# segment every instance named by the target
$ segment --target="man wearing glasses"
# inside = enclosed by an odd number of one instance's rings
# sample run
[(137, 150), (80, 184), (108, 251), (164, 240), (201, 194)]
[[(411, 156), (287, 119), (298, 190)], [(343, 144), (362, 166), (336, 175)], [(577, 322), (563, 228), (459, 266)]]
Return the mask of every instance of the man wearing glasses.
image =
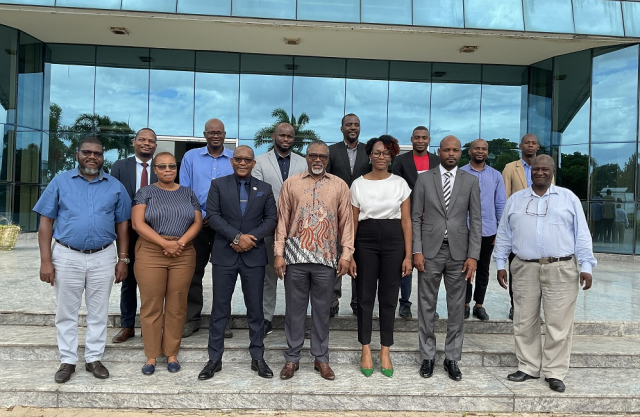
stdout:
[(268, 260), (264, 239), (272, 234), (276, 226), (277, 212), (271, 185), (250, 176), (255, 164), (253, 149), (243, 144), (235, 149), (231, 162), (234, 174), (212, 181), (207, 202), (207, 220), (216, 235), (211, 256), (213, 267), (212, 276), (214, 287), (213, 309), (210, 322), (208, 350), (209, 360), (199, 375), (200, 380), (209, 379), (222, 369), (222, 357), (224, 349), (224, 335), (228, 313), (238, 274), (240, 275), (246, 308), (250, 343), (251, 369), (264, 378), (273, 378), (273, 373), (264, 359), (264, 335), (263, 294), (265, 266)]
[(128, 253), (131, 201), (123, 185), (113, 177), (103, 172), (104, 157), (102, 144), (96, 137), (87, 137), (80, 142), (77, 154), (78, 168), (56, 175), (47, 187), (33, 209), (40, 217), (38, 236), (41, 260), (40, 279), (54, 287), (57, 307), (55, 320), (61, 365), (55, 375), (55, 382), (66, 383), (76, 370), (78, 341), (78, 315), (84, 292), (87, 309), (87, 328), (85, 340), (85, 369), (99, 379), (109, 378), (109, 371), (101, 362), (106, 344), (109, 298), (113, 283), (119, 283), (127, 277), (127, 256), (118, 258), (114, 239), (120, 252)]
[[(157, 176), (151, 168), (151, 161), (157, 147), (157, 137), (154, 131), (148, 127), (139, 130), (133, 140), (134, 156), (114, 162), (111, 171), (111, 175), (120, 181), (124, 186), (131, 200), (133, 200), (136, 193), (139, 189), (157, 182)], [(119, 249), (119, 255), (130, 259), (127, 278), (122, 283), (121, 290), (120, 309), (121, 313), (120, 320), (121, 330), (112, 338), (112, 343), (121, 343), (135, 336), (135, 319), (137, 307), (137, 282), (134, 274), (135, 252), (135, 246), (139, 235), (130, 227), (129, 232), (129, 254)]]
[[(511, 274), (515, 311), (513, 322), (518, 370), (506, 377), (509, 381), (519, 382), (539, 378), (541, 373), (552, 390), (564, 393), (565, 387), (563, 381), (569, 367), (575, 306), (580, 284), (586, 291), (592, 284), (592, 269), (597, 264), (592, 252), (592, 241), (582, 206), (578, 198), (570, 190), (551, 184), (556, 168), (553, 160), (548, 154), (535, 157), (531, 165), (532, 186), (514, 194), (507, 202), (498, 228), (494, 253), (497, 270), (497, 279), (503, 288), (507, 289), (507, 274), (505, 266), (510, 253), (514, 253), (515, 257), (511, 265)], [(546, 333), (543, 347), (541, 341), (539, 322), (541, 301), (545, 313)]]
[[(223, 146), (226, 135), (224, 124), (216, 118), (206, 121), (203, 134), (207, 142), (205, 147), (193, 149), (185, 153), (180, 169), (180, 184), (193, 190), (198, 198), (202, 208), (203, 218), (203, 228), (196, 238), (192, 241), (196, 254), (196, 265), (188, 296), (187, 314), (183, 334), (183, 338), (191, 336), (195, 332), (199, 330), (203, 305), (203, 288), (202, 281), (206, 266), (210, 258), (215, 236), (215, 232), (209, 225), (206, 219), (206, 203), (212, 180), (233, 174), (233, 170), (230, 163), (234, 153)], [(224, 336), (230, 339), (233, 335), (227, 324)]]
[[(310, 352), (315, 357), (314, 368), (324, 378), (332, 381), (336, 377), (329, 365), (328, 347), (330, 310), (336, 274), (341, 275), (346, 274), (354, 250), (353, 217), (349, 189), (343, 180), (326, 172), (329, 156), (329, 149), (323, 141), (313, 141), (308, 147), (306, 156), (308, 171), (292, 176), (283, 183), (278, 202), (278, 223), (276, 231), (274, 252), (275, 256), (274, 269), (280, 279), (284, 279), (286, 307), (285, 312), (285, 330), (288, 346), (284, 354), (286, 362), (280, 374), (280, 379), (290, 379), (299, 367), (300, 353), (305, 339), (304, 332), (307, 308), (310, 299), (312, 308)], [(341, 244), (342, 252), (338, 260), (337, 242)]]

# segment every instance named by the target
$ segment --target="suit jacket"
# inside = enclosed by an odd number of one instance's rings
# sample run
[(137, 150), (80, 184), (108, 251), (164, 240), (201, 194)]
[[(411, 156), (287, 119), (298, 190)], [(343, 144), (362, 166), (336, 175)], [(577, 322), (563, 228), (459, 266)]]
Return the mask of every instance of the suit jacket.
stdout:
[[(278, 201), (283, 182), (282, 176), (275, 149), (256, 157), (256, 164), (252, 171), (252, 176), (271, 185), (276, 205)], [(290, 156), (290, 163), (288, 177), (289, 177), (307, 170), (307, 164), (305, 158), (291, 151)]]
[[(392, 167), (392, 173), (405, 179), (412, 191), (418, 178), (418, 172), (413, 157), (413, 151), (409, 151), (397, 156), (393, 162)], [(438, 156), (432, 153), (428, 153), (429, 157), (429, 167), (430, 169), (439, 165), (440, 161)]]
[[(117, 179), (123, 184), (131, 199), (133, 201), (136, 191), (136, 165), (137, 163), (135, 157), (130, 157), (123, 160), (119, 160), (114, 163), (111, 170), (111, 175)], [(153, 169), (150, 169), (150, 173), (149, 184), (157, 182), (157, 177)]]
[(345, 141), (340, 142), (329, 146), (330, 156), (327, 168), (327, 172), (337, 176), (346, 182), (349, 188), (350, 188), (353, 181), (359, 177), (368, 173), (371, 171), (371, 167), (368, 156), (366, 154), (364, 144), (358, 142), (356, 158), (354, 166), (353, 175), (351, 172)]
[(482, 223), (479, 182), (476, 176), (458, 169), (451, 194), (449, 208), (446, 212), (439, 165), (426, 172), (419, 174), (413, 191), (414, 197), (412, 204), (413, 253), (423, 253), (426, 258), (433, 258), (437, 255), (444, 237), (445, 230), (447, 230), (451, 256), (455, 260), (460, 261), (470, 258), (479, 260), (482, 236)]
[[(210, 226), (216, 233), (211, 255), (211, 261), (213, 265), (232, 266), (241, 258), (248, 267), (263, 266), (268, 263), (267, 254), (264, 238), (269, 235), (273, 234), (277, 221), (277, 211), (271, 185), (249, 176), (249, 199), (244, 215), (241, 214), (239, 192), (235, 174), (212, 180), (207, 200), (206, 211), (206, 217)], [(238, 233), (250, 234), (256, 237), (257, 246), (246, 252), (237, 253), (229, 246)]]
[[(509, 163), (503, 168), (502, 174), (506, 190), (507, 199), (513, 194), (518, 191), (528, 188), (527, 183), (526, 176), (522, 159), (517, 160)], [(555, 175), (552, 179), (552, 183), (555, 184)]]

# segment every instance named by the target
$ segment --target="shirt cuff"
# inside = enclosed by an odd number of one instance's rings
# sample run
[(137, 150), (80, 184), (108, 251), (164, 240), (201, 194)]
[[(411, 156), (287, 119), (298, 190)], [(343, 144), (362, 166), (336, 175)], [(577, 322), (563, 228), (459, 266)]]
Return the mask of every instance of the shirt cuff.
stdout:
[(587, 262), (585, 262), (581, 264), (581, 271), (579, 272), (583, 273), (581, 272), (592, 274), (592, 267), (591, 263)]
[(504, 259), (497, 259), (496, 262), (496, 269), (499, 270), (505, 270), (506, 260)]

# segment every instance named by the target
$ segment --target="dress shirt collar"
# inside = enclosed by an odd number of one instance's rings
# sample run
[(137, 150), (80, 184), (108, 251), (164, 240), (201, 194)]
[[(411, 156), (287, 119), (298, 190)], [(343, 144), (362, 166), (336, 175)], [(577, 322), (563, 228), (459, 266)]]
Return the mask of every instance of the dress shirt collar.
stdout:
[(557, 187), (552, 183), (545, 193), (541, 196), (539, 196), (533, 191), (532, 186), (529, 187), (525, 190), (528, 190), (530, 198), (531, 197), (541, 197), (546, 196), (552, 194), (559, 194), (557, 190)]
[(453, 170), (448, 171), (440, 164), (439, 166), (441, 178), (446, 172), (450, 172), (452, 176), (451, 180), (452, 179), (455, 179), (457, 172), (458, 167), (457, 166), (452, 169)]
[(233, 175), (236, 181), (237, 185), (241, 185), (241, 181), (245, 181), (246, 186), (250, 186), (251, 184), (251, 180), (252, 176), (251, 175), (247, 178), (243, 178), (245, 179), (239, 177), (234, 173)]
[(524, 167), (530, 168), (530, 165), (522, 158), (521, 157), (521, 161)]
[[(322, 177), (316, 181), (319, 181), (325, 178), (329, 179), (329, 180), (334, 176), (331, 174), (325, 171)], [(302, 173), (302, 178), (305, 178), (310, 177), (315, 180), (315, 179), (308, 170), (307, 170)]]
[(285, 156), (279, 155), (281, 154), (274, 149), (274, 153), (277, 159), (277, 160), (284, 159), (291, 159), (291, 152), (290, 152)]
[[(141, 165), (145, 162), (136, 156), (134, 156), (136, 163)], [(146, 162), (150, 168), (151, 164), (152, 166), (152, 159), (150, 159)]]
[(488, 165), (485, 163), (482, 168), (482, 169), (479, 170), (475, 169), (471, 163), (468, 164), (469, 169), (470, 169), (476, 172), (480, 172), (485, 170), (486, 169)]
[[(75, 177), (79, 176), (83, 178), (89, 180), (80, 172), (79, 167), (79, 165), (76, 169), (75, 173), (71, 176), (74, 177)], [(97, 180), (99, 181), (107, 178), (103, 176), (103, 169), (101, 168), (98, 173), (97, 176)]]
[(359, 144), (359, 140), (357, 141), (356, 142), (354, 147), (352, 148), (349, 143), (345, 140), (343, 140), (345, 145), (347, 149), (348, 150), (353, 151), (357, 150)]
[(221, 154), (215, 157), (211, 156), (211, 155), (208, 150), (208, 146), (203, 146), (205, 147), (200, 148), (198, 153), (203, 156), (207, 155), (213, 158), (225, 157), (230, 158), (233, 156), (233, 151), (230, 150), (223, 146), (223, 150)]

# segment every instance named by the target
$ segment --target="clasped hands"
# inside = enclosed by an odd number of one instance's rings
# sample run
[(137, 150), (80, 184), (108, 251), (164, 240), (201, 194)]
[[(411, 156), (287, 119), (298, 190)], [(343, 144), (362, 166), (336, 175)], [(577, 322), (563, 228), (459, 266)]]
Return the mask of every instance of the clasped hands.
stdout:
[(248, 251), (253, 248), (257, 245), (256, 243), (257, 239), (255, 236), (248, 234), (242, 234), (239, 239), (238, 244), (231, 243), (230, 245), (236, 252), (240, 253)]
[(185, 244), (179, 240), (175, 241), (167, 241), (163, 246), (163, 252), (165, 256), (174, 258), (181, 255), (185, 247)]

